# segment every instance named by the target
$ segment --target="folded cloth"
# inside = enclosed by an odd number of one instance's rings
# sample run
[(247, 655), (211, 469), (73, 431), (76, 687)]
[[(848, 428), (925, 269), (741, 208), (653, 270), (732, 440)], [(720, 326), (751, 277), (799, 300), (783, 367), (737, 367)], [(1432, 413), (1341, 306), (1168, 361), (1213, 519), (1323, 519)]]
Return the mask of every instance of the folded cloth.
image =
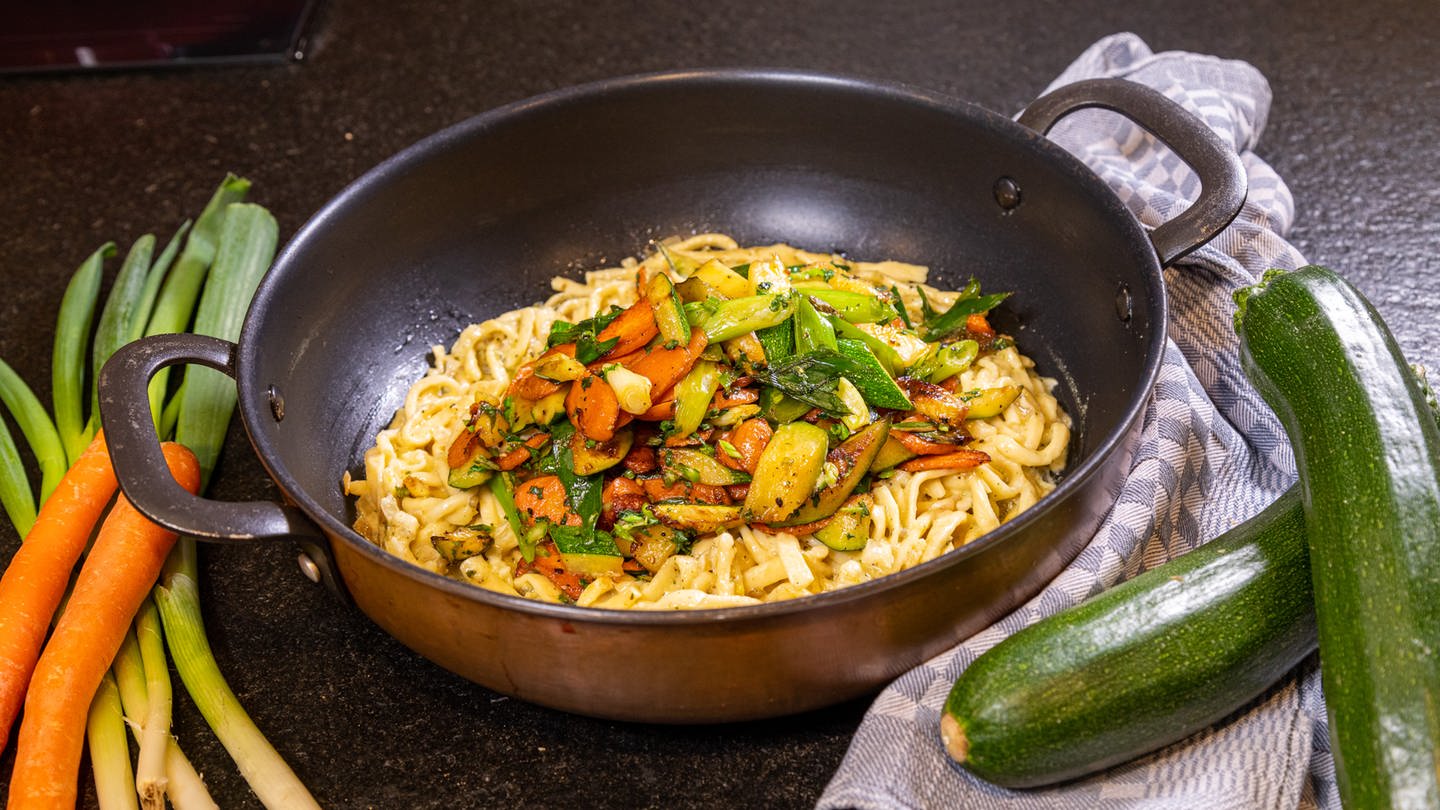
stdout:
[[(1295, 213), (1289, 189), (1272, 169), (1252, 152), (1264, 127), (1272, 96), (1266, 79), (1249, 64), (1184, 52), (1153, 53), (1137, 36), (1128, 33), (1109, 36), (1087, 49), (1047, 90), (1088, 77), (1120, 77), (1154, 87), (1205, 121), (1239, 154), (1248, 173), (1249, 193), (1239, 218), (1212, 242), (1163, 272), (1170, 297), (1170, 332), (1157, 389), (1145, 413), (1141, 443), (1117, 502), (1089, 545), (1043, 592), (1001, 621), (899, 678), (882, 692), (864, 718), (839, 769), (819, 800), (820, 808), (1207, 808), (1339, 808), (1315, 655), (1262, 696), (1214, 726), (1146, 757), (1081, 780), (1043, 789), (1012, 791), (992, 786), (958, 767), (947, 757), (938, 734), (940, 710), (955, 679), (976, 657), (1015, 631), (1194, 548), (1261, 510), (1295, 481), (1296, 467), (1284, 431), (1240, 371), (1231, 293), (1272, 267), (1294, 268), (1306, 262), (1284, 239)], [(1129, 121), (1109, 111), (1084, 110), (1063, 118), (1049, 136), (1096, 170), (1148, 229), (1183, 211), (1198, 195), (1198, 179), (1167, 147)]]

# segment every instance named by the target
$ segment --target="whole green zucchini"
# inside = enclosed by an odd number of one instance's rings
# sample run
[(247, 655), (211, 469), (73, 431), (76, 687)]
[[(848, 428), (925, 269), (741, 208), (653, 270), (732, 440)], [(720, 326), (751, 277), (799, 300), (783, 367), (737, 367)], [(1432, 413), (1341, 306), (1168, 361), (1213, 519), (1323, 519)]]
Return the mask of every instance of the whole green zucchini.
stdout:
[(1212, 724), (1267, 689), (1316, 647), (1316, 635), (1299, 492), (1293, 488), (1257, 515), (1197, 549), (1022, 630), (983, 654), (957, 679), (941, 715), (941, 734), (949, 754), (967, 769), (986, 780), (1007, 787), (1033, 787), (1079, 777), (1152, 751)]
[(1290, 272), (1272, 272), (1258, 285), (1237, 295), (1242, 367), (1290, 434), (1298, 466), (1312, 566), (1324, 688), (1342, 802), (1346, 808), (1440, 808), (1440, 432), (1423, 391), (1381, 319), (1361, 293), (1332, 271), (1313, 266)]

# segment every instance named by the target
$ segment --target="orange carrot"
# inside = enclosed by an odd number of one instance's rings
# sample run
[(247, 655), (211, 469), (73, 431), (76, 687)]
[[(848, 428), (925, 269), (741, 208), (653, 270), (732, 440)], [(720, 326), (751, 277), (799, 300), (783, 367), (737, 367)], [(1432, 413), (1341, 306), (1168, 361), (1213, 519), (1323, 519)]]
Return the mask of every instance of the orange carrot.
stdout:
[(25, 692), (54, 614), (63, 597), (72, 572), (96, 524), (118, 487), (102, 430), (70, 468), (50, 497), (45, 501), (36, 522), (0, 579), (0, 752), (4, 747), (13, 723), (25, 699)]
[(643, 297), (623, 312), (596, 335), (596, 341), (601, 342), (614, 338), (619, 340), (601, 359), (614, 358), (630, 353), (646, 345), (658, 334), (658, 327), (651, 304)]
[(664, 394), (688, 373), (706, 347), (707, 341), (704, 331), (698, 328), (692, 331), (691, 339), (687, 345), (670, 349), (655, 348), (623, 364), (629, 369), (652, 380), (652, 396), (664, 401)]
[[(122, 495), (105, 520), (79, 574), (71, 597), (38, 661), (25, 700), (9, 794), (8, 810), (74, 806), (89, 705), (133, 618), (155, 582), (177, 535), (148, 521)], [(172, 476), (191, 493), (199, 491), (200, 467), (193, 454), (181, 445), (166, 442), (164, 451)]]
[(581, 517), (569, 508), (566, 501), (566, 491), (560, 477), (553, 475), (544, 475), (529, 479), (516, 485), (514, 495), (514, 502), (521, 519), (528, 525), (534, 525), (537, 520), (543, 518), (555, 524), (575, 526), (580, 525), (582, 521)]
[(897, 430), (891, 430), (890, 435), (911, 452), (920, 455), (932, 455), (947, 454), (953, 452), (957, 447), (952, 443), (937, 442), (907, 431)]
[(594, 374), (588, 374), (572, 383), (565, 401), (566, 412), (571, 422), (582, 435), (599, 442), (606, 442), (612, 439), (618, 426), (621, 413), (618, 400), (614, 390), (603, 378)]
[(898, 465), (898, 469), (907, 472), (919, 472), (928, 470), (951, 469), (966, 469), (975, 467), (988, 462), (990, 457), (985, 452), (969, 449), (963, 449), (946, 454), (919, 456)]
[(717, 458), (724, 464), (753, 474), (758, 466), (760, 456), (772, 437), (773, 431), (767, 421), (762, 418), (753, 418), (743, 422), (732, 430), (729, 441), (739, 454), (739, 459), (734, 459), (724, 452), (717, 453)]
[(550, 441), (550, 434), (544, 433), (538, 433), (526, 439), (524, 443), (514, 447), (501, 455), (496, 462), (496, 466), (503, 471), (513, 470), (522, 464), (530, 458), (533, 450), (537, 450)]
[(562, 384), (536, 375), (534, 370), (540, 362), (554, 355), (563, 354), (573, 358), (576, 354), (576, 344), (567, 343), (556, 346), (525, 365), (518, 371), (507, 390), (507, 395), (531, 402), (535, 402), (560, 390)]

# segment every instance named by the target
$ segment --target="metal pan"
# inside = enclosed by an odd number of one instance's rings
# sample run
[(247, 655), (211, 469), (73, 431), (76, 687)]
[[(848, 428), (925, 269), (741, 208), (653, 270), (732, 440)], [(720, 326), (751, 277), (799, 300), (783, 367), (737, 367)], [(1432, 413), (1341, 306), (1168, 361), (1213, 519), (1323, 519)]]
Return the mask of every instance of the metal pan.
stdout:
[[(799, 712), (863, 695), (1006, 614), (1055, 576), (1089, 539), (1125, 475), (1166, 339), (1166, 302), (1160, 268), (1210, 239), (1236, 214), (1246, 191), (1240, 162), (1208, 128), (1154, 91), (1121, 80), (1073, 84), (1034, 103), (1018, 122), (963, 102), (903, 87), (793, 72), (706, 71), (625, 78), (564, 90), (488, 112), (427, 138), (371, 170), (322, 209), (291, 241), (257, 291), (238, 345), (195, 336), (155, 336), (123, 349), (101, 374), (102, 415), (122, 487), (139, 508), (162, 525), (219, 542), (293, 537), (305, 548), (306, 567), (395, 637), (437, 664), (502, 693), (584, 715), (655, 722), (730, 721)], [(732, 609), (667, 613), (609, 611), (539, 603), (492, 593), (412, 567), (356, 535), (341, 484), (423, 371), (429, 346), (451, 343), (462, 326), (544, 298), (549, 278), (642, 252), (651, 238), (711, 230), (727, 232), (746, 244), (776, 241), (868, 259), (890, 258), (932, 266), (932, 283), (956, 288), (974, 274), (986, 289), (1016, 291), (994, 317), (1060, 386), (1058, 393), (1076, 424), (1069, 465), (1057, 490), (1019, 517), (955, 553), (871, 583), (789, 602)], [(288, 503), (219, 503), (191, 497), (165, 476), (146, 405), (145, 382), (159, 367), (198, 362), (236, 377), (244, 429)], [(1149, 234), (1092, 171), (1042, 135), (1061, 116), (1086, 106), (1119, 110), (1168, 143), (1200, 175), (1204, 195), (1185, 213)]]

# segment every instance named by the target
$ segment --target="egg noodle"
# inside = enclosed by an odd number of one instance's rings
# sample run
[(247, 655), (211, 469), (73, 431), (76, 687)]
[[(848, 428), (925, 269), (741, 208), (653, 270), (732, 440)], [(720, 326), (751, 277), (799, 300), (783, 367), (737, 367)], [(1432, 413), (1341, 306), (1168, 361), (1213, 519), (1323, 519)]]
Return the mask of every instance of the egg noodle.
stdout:
[[(698, 536), (684, 553), (674, 553), (653, 571), (628, 571), (586, 579), (578, 597), (567, 596), (545, 573), (523, 563), (520, 543), (490, 486), (460, 489), (448, 484), (447, 449), (465, 429), (474, 402), (499, 403), (522, 365), (545, 353), (552, 322), (578, 322), (637, 301), (637, 274), (665, 273), (666, 258), (658, 254), (586, 273), (583, 282), (559, 276), (551, 281), (554, 294), (542, 304), (515, 310), (464, 329), (449, 350), (434, 345), (432, 367), (409, 390), (402, 406), (365, 455), (363, 479), (344, 478), (345, 493), (356, 498), (356, 531), (390, 553), (429, 570), (499, 592), (545, 601), (604, 608), (667, 609), (728, 607), (795, 598), (861, 583), (929, 561), (968, 543), (1025, 510), (1053, 488), (1066, 459), (1071, 422), (1052, 393), (1056, 381), (1038, 376), (1033, 363), (1007, 340), (980, 354), (959, 376), (959, 391), (1017, 385), (1020, 394), (997, 415), (967, 421), (968, 447), (986, 453), (989, 461), (969, 469), (896, 470), (871, 479), (868, 541), (857, 551), (838, 551), (813, 538), (747, 523)], [(665, 242), (671, 254), (703, 262), (714, 257), (731, 267), (778, 258), (787, 266), (842, 261), (854, 276), (882, 289), (894, 289), (909, 311), (918, 313), (928, 268), (894, 261), (868, 262), (802, 251), (784, 244), (743, 248), (724, 235), (706, 234)], [(484, 550), (458, 560), (443, 556), (431, 539), (477, 523), (490, 533)], [(924, 287), (928, 302), (938, 308), (955, 302), (959, 293)]]

